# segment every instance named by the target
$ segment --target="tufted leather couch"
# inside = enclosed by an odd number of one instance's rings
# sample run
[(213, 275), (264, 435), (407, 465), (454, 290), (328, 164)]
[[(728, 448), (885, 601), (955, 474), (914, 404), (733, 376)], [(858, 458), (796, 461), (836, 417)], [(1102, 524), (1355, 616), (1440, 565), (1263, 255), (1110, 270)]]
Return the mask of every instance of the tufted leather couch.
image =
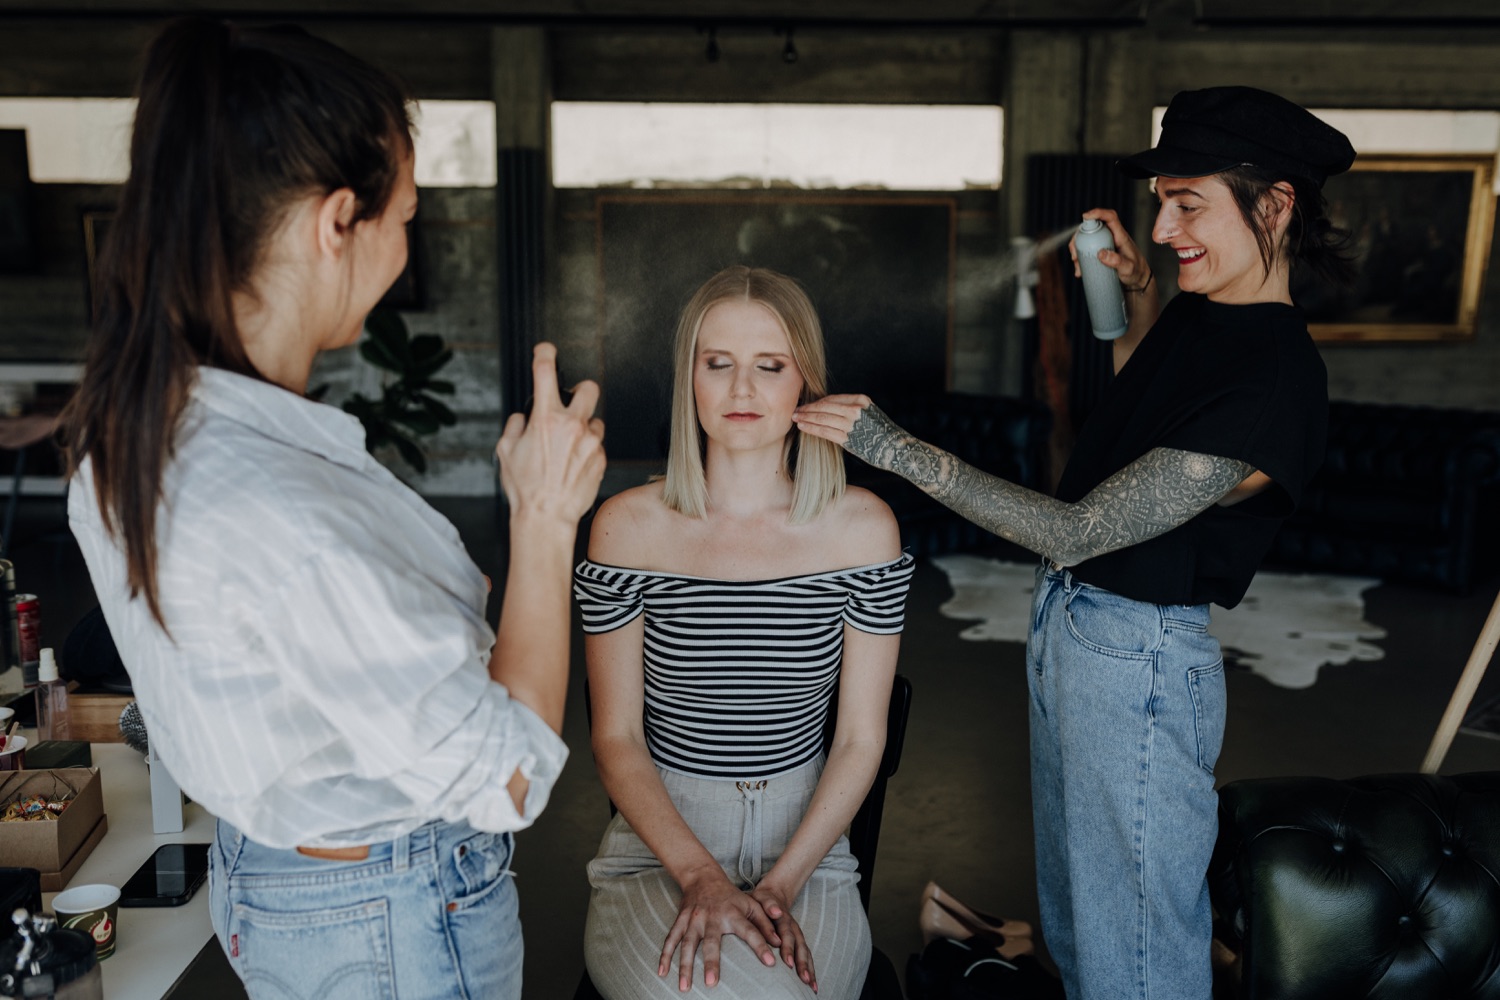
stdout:
[(1326, 460), (1300, 505), (1274, 540), (1267, 564), (1312, 571), (1368, 575), (1463, 593), (1500, 568), (1500, 418), (1499, 412), (1337, 401), (1331, 404)]
[[(971, 465), (1033, 489), (1051, 492), (1047, 481), (1048, 439), (1052, 424), (1050, 411), (1042, 403), (1006, 397), (940, 393), (915, 395), (879, 403), (895, 423), (919, 439), (945, 449)], [(999, 541), (995, 536), (954, 513), (901, 478), (868, 465), (850, 455), (846, 464), (849, 483), (871, 489), (891, 506), (900, 526), (902, 542), (914, 555), (927, 556), (1001, 546), (1005, 557), (1032, 560), (1036, 558), (1018, 547)]]
[(1241, 997), (1255, 1000), (1496, 1000), (1500, 993), (1500, 771), (1452, 776), (1397, 774), (1350, 779), (1284, 778), (1237, 781), (1220, 789), (1220, 831), (1209, 874), (1211, 892), (1231, 945), (1242, 949)]

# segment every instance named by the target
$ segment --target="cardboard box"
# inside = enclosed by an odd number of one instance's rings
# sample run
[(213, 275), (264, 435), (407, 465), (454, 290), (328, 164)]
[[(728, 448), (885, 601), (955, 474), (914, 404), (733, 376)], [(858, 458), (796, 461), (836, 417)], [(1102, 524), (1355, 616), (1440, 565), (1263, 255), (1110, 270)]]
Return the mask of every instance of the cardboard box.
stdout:
[(65, 886), (107, 831), (107, 819), (104, 814), (101, 781), (97, 767), (8, 772), (0, 780), (0, 810), (17, 799), (38, 795), (52, 798), (72, 790), (73, 798), (55, 821), (21, 822), (0, 822), (0, 855), (8, 866), (34, 868), (42, 873), (43, 892), (59, 891)]

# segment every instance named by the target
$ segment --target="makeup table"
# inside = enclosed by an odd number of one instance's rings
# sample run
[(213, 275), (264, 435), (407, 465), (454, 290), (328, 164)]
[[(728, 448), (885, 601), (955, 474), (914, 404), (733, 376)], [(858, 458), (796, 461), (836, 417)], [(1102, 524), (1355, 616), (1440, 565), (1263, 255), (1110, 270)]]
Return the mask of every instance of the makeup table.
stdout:
[[(101, 882), (120, 887), (160, 844), (212, 842), (216, 820), (195, 802), (184, 805), (184, 831), (158, 835), (153, 833), (148, 769), (142, 755), (122, 743), (93, 743), (93, 764), (99, 768), (108, 831), (68, 885), (73, 886)], [(206, 880), (187, 903), (176, 907), (120, 908), (118, 915), (117, 945), (115, 953), (100, 964), (104, 994), (110, 1000), (161, 1000), (212, 936), (208, 905), (208, 886)], [(54, 894), (46, 893), (43, 902), (49, 911)]]

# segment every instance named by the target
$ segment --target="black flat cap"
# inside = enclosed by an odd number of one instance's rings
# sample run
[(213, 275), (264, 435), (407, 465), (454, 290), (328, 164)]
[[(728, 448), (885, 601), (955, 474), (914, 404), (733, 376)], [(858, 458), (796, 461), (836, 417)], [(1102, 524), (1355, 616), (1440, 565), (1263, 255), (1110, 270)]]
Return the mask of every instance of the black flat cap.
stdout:
[(1116, 162), (1124, 174), (1137, 178), (1206, 176), (1241, 165), (1252, 165), (1309, 179), (1320, 187), (1327, 177), (1347, 171), (1357, 156), (1347, 137), (1300, 106), (1274, 94), (1253, 88), (1231, 86), (1179, 92), (1172, 100), (1163, 118), (1161, 134), (1156, 147)]

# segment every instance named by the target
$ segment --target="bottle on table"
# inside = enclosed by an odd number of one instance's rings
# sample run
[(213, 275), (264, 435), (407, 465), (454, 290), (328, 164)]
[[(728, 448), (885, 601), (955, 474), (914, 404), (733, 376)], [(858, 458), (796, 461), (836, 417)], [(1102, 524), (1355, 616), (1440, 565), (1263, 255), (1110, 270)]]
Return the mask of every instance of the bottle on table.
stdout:
[(71, 738), (71, 724), (66, 683), (60, 678), (53, 648), (45, 648), (40, 651), (36, 696), (36, 722), (39, 740), (66, 740)]

